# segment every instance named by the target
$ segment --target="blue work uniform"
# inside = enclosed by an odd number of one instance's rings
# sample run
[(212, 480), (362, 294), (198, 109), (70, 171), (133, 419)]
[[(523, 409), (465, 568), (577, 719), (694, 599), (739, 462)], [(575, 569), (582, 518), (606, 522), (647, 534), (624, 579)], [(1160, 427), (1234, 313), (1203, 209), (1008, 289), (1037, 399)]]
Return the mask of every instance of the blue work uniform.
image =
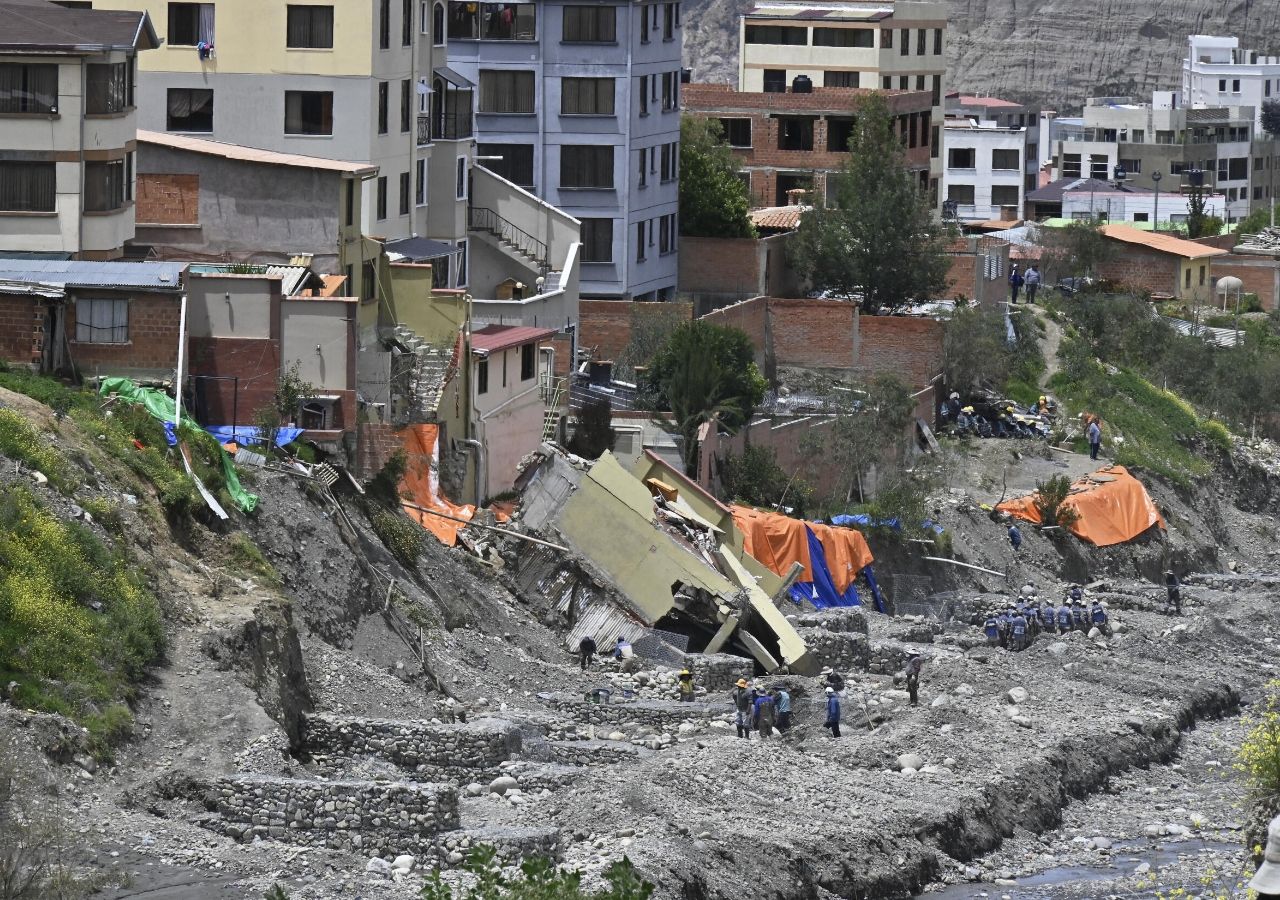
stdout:
[(1065, 604), (1058, 608), (1057, 615), (1057, 621), (1060, 632), (1064, 633), (1071, 629), (1072, 621), (1072, 617), (1071, 608)]

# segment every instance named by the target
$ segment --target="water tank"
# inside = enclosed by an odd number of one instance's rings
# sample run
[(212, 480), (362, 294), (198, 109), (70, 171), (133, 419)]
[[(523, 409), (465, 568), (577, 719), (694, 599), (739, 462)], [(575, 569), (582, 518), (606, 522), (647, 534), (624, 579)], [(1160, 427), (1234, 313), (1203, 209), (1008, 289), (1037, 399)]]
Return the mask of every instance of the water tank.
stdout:
[(691, 83), (692, 76), (692, 72), (691, 68), (682, 68), (680, 71), (680, 80), (682, 84), (687, 84)]
[(808, 94), (813, 92), (813, 84), (811, 78), (805, 75), (798, 75), (793, 79), (792, 86), (792, 93), (801, 94)]
[(1189, 169), (1184, 172), (1188, 182), (1192, 186), (1199, 187), (1204, 185), (1204, 170), (1198, 169)]

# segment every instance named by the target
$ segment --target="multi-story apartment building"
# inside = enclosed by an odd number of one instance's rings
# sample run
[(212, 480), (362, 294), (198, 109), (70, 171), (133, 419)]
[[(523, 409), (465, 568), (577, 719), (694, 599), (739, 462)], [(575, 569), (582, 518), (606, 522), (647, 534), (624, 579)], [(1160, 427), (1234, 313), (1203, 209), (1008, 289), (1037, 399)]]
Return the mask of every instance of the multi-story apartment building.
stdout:
[(1191, 35), (1188, 39), (1188, 55), (1183, 59), (1182, 78), (1182, 95), (1193, 108), (1208, 107), (1248, 106), (1254, 108), (1254, 125), (1256, 133), (1262, 131), (1261, 111), (1264, 103), (1272, 99), (1280, 100), (1280, 56), (1270, 56), (1239, 48), (1239, 38), (1201, 35)]
[(95, 0), (96, 7), (147, 9), (162, 35), (164, 46), (143, 58), (138, 75), (139, 125), (147, 130), (183, 134), (266, 150), (376, 165), (379, 173), (363, 193), (358, 217), (364, 234), (394, 239), (421, 236), (437, 241), (430, 246), (448, 253), (431, 259), (440, 285), (467, 285), (467, 212), (468, 170), (473, 152), (471, 84), (446, 67), (445, 4), (422, 0), (364, 0), (360, 2), (292, 4), (278, 0), (221, 0), (201, 3), (158, 0)]
[(158, 38), (146, 13), (72, 9), (45, 2), (9, 0), (0, 3), (0, 147), (0, 251), (57, 253), (84, 259), (111, 259), (122, 255), (125, 242), (134, 236), (135, 75), (139, 52), (158, 47)]
[(741, 19), (738, 90), (749, 92), (785, 92), (798, 76), (806, 77), (817, 87), (854, 87), (929, 91), (931, 98), (929, 146), (934, 150), (930, 166), (930, 189), (937, 197), (942, 171), (940, 155), (946, 57), (947, 5), (935, 0), (843, 0), (819, 4), (782, 0), (758, 1)]
[(1259, 138), (1255, 128), (1255, 110), (1247, 105), (1196, 109), (1185, 105), (1179, 92), (1156, 91), (1150, 103), (1139, 103), (1128, 97), (1088, 98), (1080, 125), (1059, 125), (1059, 138), (1052, 146), (1055, 177), (1112, 179), (1120, 168), (1126, 181), (1147, 188), (1156, 188), (1155, 174), (1159, 172), (1161, 192), (1181, 193), (1189, 183), (1185, 173), (1194, 169), (1204, 172), (1204, 184), (1225, 197), (1225, 217), (1230, 224), (1246, 216), (1252, 207), (1265, 205), (1274, 192), (1270, 177), (1275, 167), (1277, 141)]
[[(849, 161), (848, 146), (857, 103), (870, 89), (809, 87), (802, 80), (800, 92), (743, 92), (722, 85), (696, 84), (685, 85), (684, 100), (687, 112), (719, 120), (724, 138), (739, 158), (753, 208), (810, 203), (819, 198), (834, 202), (834, 175)], [(926, 186), (931, 159), (931, 95), (926, 91), (894, 91), (886, 92), (895, 132), (902, 136), (908, 166), (919, 172)]]
[(584, 297), (649, 300), (673, 298), (677, 275), (678, 177), (682, 31), (680, 3), (615, 0), (604, 2), (480, 3), (448, 0), (449, 65), (479, 87), (476, 123), (479, 162), (581, 221), (581, 292)]
[(1021, 219), (1026, 189), (1027, 149), (1027, 128), (1023, 126), (1001, 127), (994, 121), (949, 116), (944, 126), (944, 210), (963, 223)]
[[(1010, 129), (1024, 128), (1025, 142), (1023, 172), (1023, 192), (1034, 190), (1039, 186), (1039, 175), (1042, 162), (1041, 149), (1049, 144), (1049, 134), (1056, 112), (993, 97), (965, 95), (958, 93), (949, 93), (945, 99), (946, 118), (965, 118), (994, 123), (997, 128)], [(946, 140), (944, 133), (944, 151)]]

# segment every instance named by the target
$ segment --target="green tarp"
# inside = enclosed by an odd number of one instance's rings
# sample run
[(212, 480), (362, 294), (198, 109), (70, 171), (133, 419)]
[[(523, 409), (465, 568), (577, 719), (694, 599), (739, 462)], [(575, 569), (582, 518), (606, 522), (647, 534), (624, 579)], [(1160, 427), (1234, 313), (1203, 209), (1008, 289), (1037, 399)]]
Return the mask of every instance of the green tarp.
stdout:
[[(128, 401), (143, 405), (153, 417), (170, 427), (174, 419), (175, 400), (159, 390), (141, 387), (128, 378), (104, 378), (99, 389), (100, 396), (115, 394)], [(230, 455), (219, 444), (219, 449), (227, 490), (239, 511), (250, 513), (257, 507), (258, 497), (244, 490), (239, 480)], [(203, 432), (202, 428), (185, 412), (181, 422)]]

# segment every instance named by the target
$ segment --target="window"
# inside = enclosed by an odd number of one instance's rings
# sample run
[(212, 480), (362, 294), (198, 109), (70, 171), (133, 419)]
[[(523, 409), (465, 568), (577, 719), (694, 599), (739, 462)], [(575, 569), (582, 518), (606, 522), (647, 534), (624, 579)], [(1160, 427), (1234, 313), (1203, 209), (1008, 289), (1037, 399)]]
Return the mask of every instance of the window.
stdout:
[(1249, 157), (1239, 157), (1229, 159), (1228, 172), (1228, 178), (1231, 180), (1240, 180), (1248, 178), (1248, 169)]
[(1186, 289), (1191, 287), (1192, 272), (1190, 267), (1185, 268), (1185, 276), (1184, 285)]
[(872, 48), (874, 43), (873, 31), (869, 29), (814, 27), (813, 32), (813, 46)]
[(438, 2), (433, 5), (432, 24), (432, 41), (435, 46), (444, 46), (446, 33), (445, 24), (445, 8), (443, 2)]
[(999, 170), (1017, 170), (1019, 167), (1019, 152), (1015, 149), (992, 149), (992, 168)]
[(646, 4), (640, 5), (641, 15), (640, 38), (642, 44), (649, 44), (649, 25), (650, 7)]
[(808, 29), (804, 27), (753, 25), (747, 25), (745, 40), (746, 44), (775, 45), (808, 45)]
[(418, 206), (424, 206), (427, 202), (427, 192), (426, 159), (418, 158), (415, 163), (415, 204)]
[(475, 40), (534, 40), (536, 35), (536, 5), (532, 3), (477, 3), (472, 0), (450, 0), (449, 6), (448, 37), (452, 39)]
[(824, 74), (824, 87), (858, 88), (860, 84), (860, 72), (852, 71), (843, 72), (839, 71), (826, 71)]
[(212, 133), (214, 95), (212, 90), (204, 89), (170, 88), (167, 92), (167, 109), (166, 130), (174, 132)]
[(560, 170), (560, 188), (610, 189), (614, 188), (614, 148), (610, 146), (578, 145), (566, 145), (561, 147)]
[[(468, 247), (468, 242), (466, 239), (457, 241), (456, 246), (458, 250), (458, 274), (457, 287), (464, 287), (468, 284), (469, 276)], [(504, 386), (505, 384), (505, 361), (504, 363)]]
[(333, 45), (334, 6), (306, 5), (297, 5), (289, 4), (287, 8), (287, 23), (286, 48), (332, 49)]
[(0, 113), (11, 114), (52, 114), (57, 112), (58, 100), (58, 66), (54, 64), (25, 64), (3, 63), (0, 67)]
[(129, 303), (127, 299), (78, 299), (75, 303), (76, 327), (75, 342), (82, 343), (122, 344), (129, 342), (128, 323), (128, 309)]
[(508, 144), (482, 143), (477, 145), (477, 156), (485, 158), (480, 164), (494, 173), (522, 187), (532, 189), (534, 185), (534, 148), (532, 144)]
[(411, 99), (412, 89), (410, 80), (406, 79), (401, 81), (400, 98), (400, 129), (402, 133), (408, 133), (411, 129)]
[(646, 258), (646, 244), (645, 240), (646, 222), (641, 221), (637, 223), (637, 249), (636, 258), (637, 262), (643, 262)]
[(880, 30), (881, 38), (881, 47), (884, 49), (893, 49), (893, 29), (885, 28)]
[(476, 368), (477, 378), (477, 394), (487, 394), (489, 387), (489, 362), (488, 358), (483, 358), (478, 361)]
[(561, 115), (599, 115), (610, 116), (614, 115), (614, 78), (561, 78)]
[(996, 206), (1016, 206), (1019, 202), (1019, 188), (1015, 185), (992, 185), (992, 204)]
[(563, 12), (563, 30), (562, 41), (567, 42), (594, 43), (614, 43), (616, 39), (616, 7), (608, 6), (565, 6)]
[(892, 85), (892, 80), (891, 76), (882, 76), (882, 88), (887, 90), (891, 89)]
[(730, 147), (745, 148), (751, 148), (751, 120), (743, 118), (721, 118), (719, 121), (726, 141)]
[(898, 82), (899, 82), (899, 90), (908, 90), (909, 88), (910, 76), (905, 76), (899, 76)]
[(948, 199), (962, 205), (974, 205), (974, 185), (967, 185), (953, 184), (948, 186)]
[(898, 45), (900, 56), (908, 56), (910, 53), (910, 40), (911, 30), (908, 28), (902, 30), (901, 38)]
[(1080, 154), (1063, 154), (1062, 161), (1062, 171), (1063, 177), (1077, 178), (1081, 177), (1082, 165), (1082, 159)]
[(1117, 164), (1125, 170), (1126, 174), (1140, 174), (1142, 170), (1142, 163), (1141, 159), (1134, 159), (1119, 159)]
[(390, 0), (379, 0), (379, 16), (378, 20), (379, 32), (379, 49), (386, 50), (390, 48), (390, 36), (391, 32), (390, 17)]
[(1108, 158), (1105, 154), (1092, 154), (1090, 157), (1090, 177), (1101, 180), (1105, 180), (1111, 175), (1110, 166)]
[(662, 111), (670, 111), (676, 108), (676, 96), (679, 74), (679, 72), (666, 72), (661, 75), (662, 81)]
[(673, 159), (673, 152), (674, 144), (667, 143), (660, 146), (660, 182), (666, 183), (674, 179), (675, 175)]
[(412, 45), (413, 15), (413, 0), (402, 0), (402, 45), (408, 47)]
[(1233, 79), (1232, 84), (1232, 93), (1240, 93), (1240, 83), (1241, 83), (1239, 79)]
[(400, 173), (399, 180), (399, 214), (402, 216), (408, 215), (410, 211), (410, 200), (411, 176), (409, 172)]
[(1198, 268), (1198, 281), (1200, 286), (1204, 286), (1206, 283), (1206, 273), (1207, 267), (1201, 263)]
[(387, 206), (388, 180), (387, 176), (381, 176), (377, 178), (376, 187), (376, 219), (380, 221), (387, 219)]
[(926, 46), (927, 42), (927, 30), (922, 28), (917, 29), (917, 45), (916, 54), (921, 56), (926, 55), (927, 50)]
[(675, 3), (665, 3), (663, 6), (663, 37), (664, 41), (670, 41), (674, 40), (675, 17)]
[(0, 210), (11, 212), (55, 212), (56, 178), (55, 162), (0, 161)]
[(172, 46), (196, 46), (200, 44), (212, 45), (214, 41), (214, 4), (208, 3), (170, 2), (168, 6), (168, 24), (167, 41)]
[(529, 71), (480, 70), (480, 88), (479, 111), (483, 113), (512, 114), (532, 114), (534, 110), (534, 96), (535, 88), (534, 73)]
[(974, 148), (952, 148), (948, 150), (948, 168), (972, 169), (976, 168), (976, 152)]
[(935, 107), (941, 105), (941, 90), (942, 76), (936, 74), (932, 76), (931, 105)]
[(1218, 84), (1218, 92), (1226, 92), (1226, 87), (1227, 83), (1226, 79), (1219, 79)]
[(613, 220), (606, 218), (581, 218), (582, 263), (612, 263), (613, 235)]
[[(345, 210), (344, 217), (346, 226), (352, 226), (354, 223), (356, 183), (353, 179), (345, 184)], [(349, 284), (352, 279), (348, 278)]]
[(520, 381), (527, 381), (533, 378), (536, 373), (536, 344), (532, 343), (521, 344), (520, 351), (521, 360), (520, 369)]
[(125, 185), (126, 165), (124, 160), (104, 162), (85, 162), (84, 207), (86, 211), (95, 212), (113, 211), (122, 208), (126, 201), (126, 190)]
[(941, 28), (935, 28), (933, 35), (933, 55), (942, 55), (943, 51), (943, 33)]
[(333, 135), (333, 119), (332, 114), (333, 92), (303, 91), (285, 91), (285, 133), (303, 135)]
[(659, 255), (664, 255), (675, 252), (677, 243), (676, 228), (676, 217), (674, 213), (660, 217), (659, 222)]
[(763, 92), (768, 93), (785, 93), (787, 90), (787, 77), (786, 70), (769, 69), (765, 69), (763, 73)]
[(86, 113), (92, 115), (120, 113), (133, 104), (131, 66), (125, 62), (115, 64), (91, 64), (86, 67)]
[(792, 151), (813, 151), (814, 127), (814, 119), (806, 117), (778, 117), (778, 149)]
[(377, 91), (378, 95), (377, 100), (377, 128), (378, 134), (387, 134), (389, 129), (388, 125), (389, 113), (389, 83), (385, 81), (379, 81)]
[(648, 116), (648, 93), (649, 75), (639, 77), (639, 98), (640, 104), (639, 111), (639, 115), (644, 116)]
[(832, 152), (849, 152), (849, 144), (855, 123), (854, 118), (837, 118), (833, 117), (828, 119), (827, 126), (827, 151)]

